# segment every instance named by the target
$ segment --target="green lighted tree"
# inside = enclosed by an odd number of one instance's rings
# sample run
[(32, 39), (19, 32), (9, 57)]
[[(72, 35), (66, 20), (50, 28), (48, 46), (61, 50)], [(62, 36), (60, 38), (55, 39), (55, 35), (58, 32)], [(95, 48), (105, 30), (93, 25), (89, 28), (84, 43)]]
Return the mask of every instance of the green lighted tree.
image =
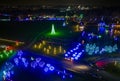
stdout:
[(54, 26), (54, 24), (52, 24), (51, 34), (53, 35), (56, 34)]

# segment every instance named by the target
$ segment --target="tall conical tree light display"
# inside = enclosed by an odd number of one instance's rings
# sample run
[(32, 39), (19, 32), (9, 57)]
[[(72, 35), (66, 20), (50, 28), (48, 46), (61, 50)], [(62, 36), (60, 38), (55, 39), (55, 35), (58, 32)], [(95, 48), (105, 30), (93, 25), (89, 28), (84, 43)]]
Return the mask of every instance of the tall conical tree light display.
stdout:
[(54, 24), (52, 24), (52, 27), (51, 34), (54, 35), (56, 34), (54, 26)]

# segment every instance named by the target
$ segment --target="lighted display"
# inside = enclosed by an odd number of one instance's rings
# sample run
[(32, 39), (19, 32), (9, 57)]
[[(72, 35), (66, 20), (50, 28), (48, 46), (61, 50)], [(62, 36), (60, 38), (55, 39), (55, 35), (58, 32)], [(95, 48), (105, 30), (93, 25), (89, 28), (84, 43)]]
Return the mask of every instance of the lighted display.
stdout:
[(4, 51), (0, 51), (0, 60), (3, 59), (4, 59), (8, 58), (14, 54), (15, 54), (15, 51), (11, 50), (2, 50)]
[(116, 44), (112, 46), (109, 45), (108, 47), (107, 45), (102, 48), (98, 46), (94, 43), (95, 44), (87, 44), (85, 48), (85, 50), (88, 54), (89, 55), (99, 54), (108, 53), (116, 52), (118, 49), (117, 44)]
[(79, 43), (78, 43), (75, 48), (71, 49), (70, 51), (66, 52), (65, 57), (65, 59), (73, 61), (74, 60), (79, 60), (79, 59), (84, 52), (83, 46)]
[[(63, 80), (65, 78), (70, 78), (74, 77), (65, 70), (60, 70), (54, 67), (53, 64), (51, 64), (44, 60), (46, 59), (39, 57), (33, 57), (27, 58), (29, 57), (24, 56), (24, 52), (20, 50), (20, 51), (17, 52), (16, 57), (13, 58), (12, 61), (8, 62), (6, 62), (4, 67), (2, 71), (2, 79), (4, 80), (8, 80), (12, 81), (12, 76), (16, 74), (15, 73), (14, 69), (20, 67), (18, 68), (22, 67), (25, 67), (24, 70), (26, 69), (30, 69), (29, 68), (36, 70), (35, 69), (43, 70), (43, 72), (48, 73), (48, 72), (52, 74), (52, 73), (56, 73), (57, 75), (62, 76)], [(20, 68), (22, 69), (24, 68)]]
[(44, 54), (53, 55), (63, 54), (67, 52), (66, 51), (61, 45), (55, 45), (55, 42), (51, 43), (52, 42), (44, 41), (43, 39), (43, 41), (37, 44), (34, 44), (34, 49), (40, 51), (42, 51)]

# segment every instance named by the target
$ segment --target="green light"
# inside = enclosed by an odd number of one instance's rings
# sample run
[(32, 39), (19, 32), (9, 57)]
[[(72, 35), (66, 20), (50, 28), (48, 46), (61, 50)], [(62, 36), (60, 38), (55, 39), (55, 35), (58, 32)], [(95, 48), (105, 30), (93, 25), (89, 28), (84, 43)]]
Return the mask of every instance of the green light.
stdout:
[(5, 50), (2, 52), (6, 53), (8, 51)]
[(11, 53), (13, 53), (13, 50), (8, 51)]
[(3, 60), (9, 58), (10, 58), (10, 56), (14, 55), (16, 52), (12, 50), (7, 51), (5, 50), (1, 51), (0, 52), (0, 61), (2, 59)]
[(100, 35), (97, 37), (101, 38), (103, 36)]
[(84, 15), (82, 14), (80, 14), (79, 18), (80, 16), (80, 19), (83, 19)]
[(56, 34), (54, 26), (54, 24), (52, 24), (52, 27), (51, 34), (54, 35)]
[(0, 55), (0, 58), (3, 58), (3, 55)]

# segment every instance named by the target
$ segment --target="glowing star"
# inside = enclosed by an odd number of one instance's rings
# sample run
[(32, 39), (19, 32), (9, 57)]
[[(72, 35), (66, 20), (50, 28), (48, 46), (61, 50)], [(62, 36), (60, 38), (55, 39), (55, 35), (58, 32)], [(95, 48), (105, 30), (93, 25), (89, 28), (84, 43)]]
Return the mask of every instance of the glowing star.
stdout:
[(51, 33), (52, 35), (56, 34), (54, 26), (54, 24), (52, 24), (52, 28)]

